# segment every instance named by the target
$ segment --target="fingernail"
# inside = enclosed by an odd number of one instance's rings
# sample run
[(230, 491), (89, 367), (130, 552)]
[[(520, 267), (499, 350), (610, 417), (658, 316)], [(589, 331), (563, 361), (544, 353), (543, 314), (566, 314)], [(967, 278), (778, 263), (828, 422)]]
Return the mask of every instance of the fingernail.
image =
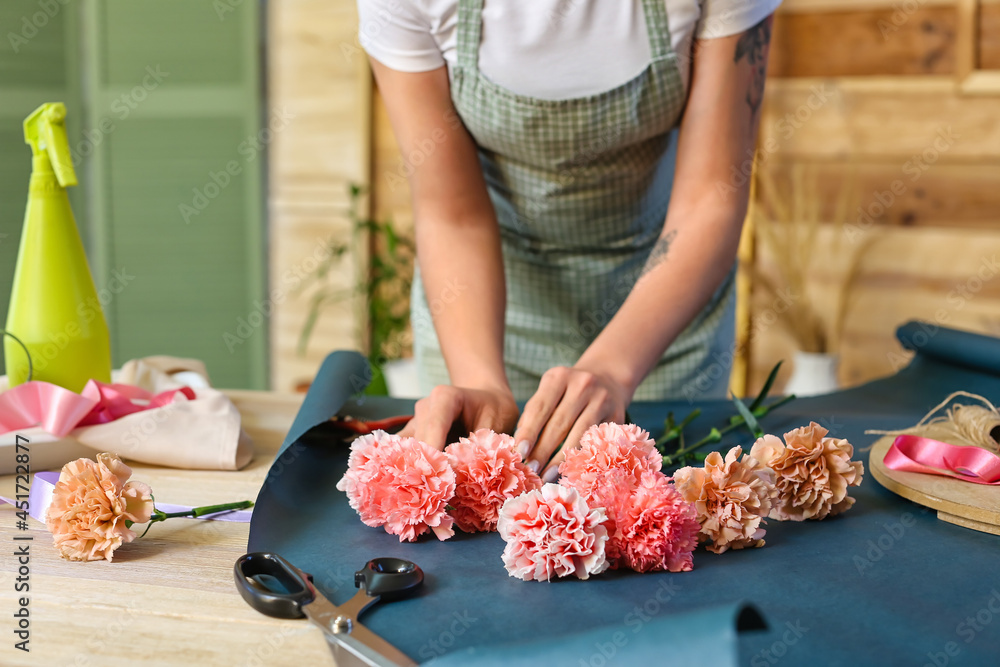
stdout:
[(523, 439), (517, 443), (517, 450), (521, 456), (522, 460), (526, 458), (530, 450), (530, 443), (527, 439)]
[(542, 480), (546, 483), (550, 483), (555, 482), (559, 475), (558, 468), (555, 466), (548, 469), (545, 473)]
[(539, 462), (535, 460), (531, 460), (526, 464), (529, 469), (533, 472), (537, 474), (540, 466)]

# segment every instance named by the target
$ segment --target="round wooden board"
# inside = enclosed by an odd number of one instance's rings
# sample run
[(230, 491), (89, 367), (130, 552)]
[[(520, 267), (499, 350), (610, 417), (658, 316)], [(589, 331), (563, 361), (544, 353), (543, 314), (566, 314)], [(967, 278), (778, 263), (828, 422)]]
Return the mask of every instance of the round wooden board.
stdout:
[(1000, 487), (973, 483), (936, 475), (888, 470), (883, 461), (896, 436), (884, 436), (871, 447), (869, 458), (869, 469), (872, 475), (882, 486), (899, 495), (920, 504), (937, 510), (939, 519), (979, 531), (1000, 535)]

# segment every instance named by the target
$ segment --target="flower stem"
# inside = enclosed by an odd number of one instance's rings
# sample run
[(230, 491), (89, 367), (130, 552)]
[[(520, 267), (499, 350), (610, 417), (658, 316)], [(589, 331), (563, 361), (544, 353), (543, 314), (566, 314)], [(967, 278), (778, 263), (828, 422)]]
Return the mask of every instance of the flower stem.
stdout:
[(204, 506), (198, 507), (183, 511), (167, 513), (154, 508), (154, 510), (147, 524), (146, 530), (139, 536), (142, 537), (147, 533), (153, 523), (167, 520), (171, 518), (188, 517), (200, 517), (226, 511), (246, 509), (254, 506), (252, 501), (246, 500), (235, 502)]
[[(689, 446), (684, 446), (682, 442), (680, 448), (671, 454), (663, 456), (663, 465), (669, 466), (684, 460), (686, 456), (706, 445), (720, 442), (724, 435), (742, 426), (746, 423), (744, 418), (739, 415), (730, 420), (729, 424), (721, 429), (713, 427), (708, 435)], [(775, 409), (795, 398), (794, 393), (781, 398), (770, 405), (758, 407), (751, 412), (756, 418), (762, 418)]]

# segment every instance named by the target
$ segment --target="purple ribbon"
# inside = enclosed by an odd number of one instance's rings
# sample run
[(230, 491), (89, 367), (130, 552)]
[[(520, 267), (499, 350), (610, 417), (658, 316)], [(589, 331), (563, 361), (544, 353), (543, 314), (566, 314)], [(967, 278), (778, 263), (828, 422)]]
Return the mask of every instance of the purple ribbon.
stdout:
[[(52, 496), (60, 473), (52, 471), (35, 473), (30, 488), (28, 502), (28, 515), (44, 524), (47, 510), (52, 500)], [(252, 509), (245, 510), (231, 510), (195, 517), (191, 516), (178, 518), (223, 521), (245, 523), (251, 522)], [(167, 513), (190, 511), (193, 507), (173, 504), (157, 503), (155, 509)], [(0, 502), (17, 506), (15, 500), (0, 496)]]

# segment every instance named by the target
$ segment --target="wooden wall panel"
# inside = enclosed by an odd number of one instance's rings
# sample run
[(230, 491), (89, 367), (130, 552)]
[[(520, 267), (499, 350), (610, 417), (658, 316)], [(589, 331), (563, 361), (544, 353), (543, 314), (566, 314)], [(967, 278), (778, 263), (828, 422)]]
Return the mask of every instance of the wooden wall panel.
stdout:
[(955, 61), (954, 37), (956, 21), (954, 7), (922, 5), (905, 18), (893, 18), (898, 10), (891, 7), (824, 12), (779, 12), (775, 26), (768, 74), (773, 77), (797, 77), (946, 74), (954, 71)]
[[(866, 248), (850, 293), (843, 331), (836, 350), (841, 355), (840, 382), (851, 386), (896, 372), (909, 358), (895, 339), (895, 327), (913, 319), (1000, 336), (1000, 224), (992, 230), (965, 230), (922, 228), (879, 228), (871, 231), (873, 242)], [(779, 359), (787, 360), (778, 379), (782, 385), (790, 374), (796, 344), (783, 325), (773, 322), (773, 298), (758, 288), (753, 295), (753, 325), (758, 333), (751, 341), (752, 368), (749, 392), (758, 391), (768, 371)], [(811, 272), (803, 301), (810, 298), (817, 305), (821, 317), (829, 323), (836, 290), (844, 281), (851, 254), (862, 246), (841, 238), (841, 252), (824, 255)], [(835, 247), (835, 235), (845, 233), (838, 225), (825, 225), (818, 237), (818, 248)], [(765, 245), (758, 244), (758, 264), (764, 272), (773, 273), (776, 259)]]
[[(897, 326), (913, 318), (1000, 336), (1000, 187), (1000, 117), (997, 96), (962, 96), (955, 91), (955, 0), (928, 0), (906, 10), (901, 2), (877, 0), (786, 0), (780, 11), (772, 47), (772, 63), (762, 122), (760, 170), (786, 188), (794, 165), (805, 165), (816, 176), (819, 219), (830, 220), (843, 184), (854, 174), (858, 184), (848, 228), (826, 224), (819, 237), (823, 252), (809, 278), (806, 292), (815, 302), (821, 318), (829, 321), (852, 254), (869, 238), (835, 350), (842, 356), (841, 381), (849, 386), (892, 373), (908, 360), (893, 336)], [(769, 297), (758, 281), (751, 300), (750, 391), (758, 389), (775, 360), (791, 359), (797, 346), (787, 330), (775, 318)], [(986, 0), (981, 5), (979, 67), (1000, 70), (1000, 1)], [(763, 243), (756, 244), (757, 270), (773, 273), (777, 260)], [(783, 368), (782, 383), (793, 369)], [(849, 233), (855, 242), (843, 243)]]
[(995, 1), (982, 5), (980, 13), (979, 28), (979, 67), (983, 69), (996, 70), (1000, 69), (1000, 4)]
[[(926, 77), (880, 77), (828, 79), (777, 79), (769, 82), (762, 120), (760, 146), (765, 153), (777, 153), (798, 159), (834, 159), (852, 156), (868, 159), (898, 160), (901, 168), (911, 159), (927, 151), (929, 159), (963, 160), (994, 165), (1000, 153), (1000, 128), (997, 99), (992, 97), (965, 97), (957, 94), (953, 79), (948, 76)], [(935, 141), (940, 149), (934, 159)]]
[[(307, 299), (294, 293), (302, 284), (302, 276), (317, 265), (328, 241), (347, 238), (351, 230), (346, 219), (349, 183), (361, 184), (366, 180), (368, 159), (367, 106), (360, 77), (363, 54), (356, 42), (357, 18), (354, 0), (280, 0), (269, 3), (269, 106), (293, 117), (285, 130), (277, 134), (270, 146), (269, 202), (270, 222), (270, 289), (275, 306), (270, 322), (273, 390), (290, 390), (313, 378), (320, 362), (330, 350), (359, 347), (360, 320), (357, 304), (346, 302), (325, 310), (315, 330), (306, 356), (299, 356), (294, 349), (308, 310)], [(334, 284), (347, 287), (353, 284), (358, 267), (350, 258), (330, 277)]]
[[(772, 42), (769, 75), (773, 77), (896, 76), (939, 74), (953, 74), (956, 66), (955, 38), (957, 21), (954, 0), (914, 3), (911, 12), (907, 3), (864, 0), (857, 2), (807, 2), (786, 2), (779, 10)], [(1000, 2), (986, 0), (980, 9), (980, 69), (1000, 69)]]
[[(793, 160), (776, 153), (771, 160), (760, 165), (782, 189), (790, 188), (792, 168), (801, 164), (817, 175), (820, 220), (834, 220), (839, 193), (855, 178), (857, 199), (850, 208), (850, 221), (861, 228), (876, 224), (927, 227), (951, 227), (997, 229), (1000, 225), (1000, 161), (992, 163), (949, 161), (944, 157), (924, 171), (919, 171), (916, 163), (907, 168), (904, 160), (869, 159), (862, 162), (850, 159), (837, 159), (826, 161)], [(888, 206), (881, 205), (885, 200), (890, 202)]]

